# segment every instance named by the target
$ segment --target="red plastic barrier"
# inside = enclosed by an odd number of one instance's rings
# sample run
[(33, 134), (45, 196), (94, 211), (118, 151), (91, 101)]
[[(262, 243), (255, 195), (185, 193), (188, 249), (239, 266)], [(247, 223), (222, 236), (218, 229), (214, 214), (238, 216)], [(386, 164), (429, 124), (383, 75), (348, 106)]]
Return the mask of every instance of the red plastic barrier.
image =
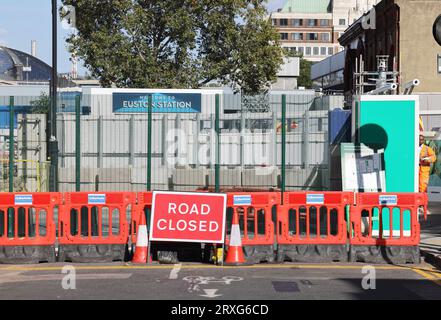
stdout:
[[(141, 216), (141, 214), (145, 214), (151, 212), (153, 196), (153, 192), (137, 192), (137, 203), (133, 209), (130, 230), (131, 242), (136, 245), (138, 227)], [(150, 216), (146, 215), (146, 221), (149, 231), (150, 222), (149, 217)]]
[(126, 217), (128, 206), (132, 204), (132, 211), (136, 197), (135, 193), (129, 192), (69, 192), (64, 194), (64, 204), (61, 208), (60, 213), (60, 224), (59, 228), (60, 232), (59, 241), (60, 245), (79, 244), (89, 245), (114, 244), (126, 244), (128, 240), (128, 223)]
[(61, 193), (0, 193), (0, 246), (54, 246), (56, 237), (56, 231), (54, 219), (54, 207), (61, 205), (62, 197)]
[(356, 204), (351, 210), (351, 231), (350, 245), (379, 246), (418, 246), (420, 239), (420, 225), (418, 219), (418, 209), (421, 205), (426, 213), (427, 209), (428, 199), (426, 194), (414, 193), (358, 193), (356, 196)]
[(284, 204), (279, 208), (277, 216), (278, 225), (277, 236), (277, 244), (294, 245), (310, 244), (315, 245), (346, 244), (347, 238), (347, 231), (345, 217), (345, 207), (354, 203), (354, 193), (350, 192), (301, 192), (287, 192), (284, 196)]
[(280, 203), (280, 193), (270, 192), (253, 192), (249, 193), (242, 192), (238, 193), (227, 193), (227, 232), (226, 245), (229, 245), (229, 239), (232, 223), (233, 213), (237, 212), (239, 218), (239, 222), (242, 238), (242, 246), (252, 246), (273, 245), (275, 237), (275, 229), (273, 221), (273, 211), (275, 216), (276, 209), (274, 207)]

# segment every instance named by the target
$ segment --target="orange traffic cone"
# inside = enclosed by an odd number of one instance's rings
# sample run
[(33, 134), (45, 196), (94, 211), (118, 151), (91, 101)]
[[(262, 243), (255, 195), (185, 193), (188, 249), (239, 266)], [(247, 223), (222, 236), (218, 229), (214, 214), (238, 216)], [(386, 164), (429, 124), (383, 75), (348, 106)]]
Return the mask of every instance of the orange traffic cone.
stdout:
[[(141, 219), (138, 227), (137, 240), (136, 245), (135, 252), (132, 259), (132, 263), (146, 263), (147, 261), (148, 249), (148, 235), (145, 216), (144, 212), (141, 212)], [(151, 258), (149, 258), (150, 263), (151, 262)]]
[(228, 265), (235, 266), (246, 264), (246, 262), (243, 251), (240, 232), (239, 221), (237, 212), (234, 212), (231, 231), (230, 237), (230, 241), (224, 265)]

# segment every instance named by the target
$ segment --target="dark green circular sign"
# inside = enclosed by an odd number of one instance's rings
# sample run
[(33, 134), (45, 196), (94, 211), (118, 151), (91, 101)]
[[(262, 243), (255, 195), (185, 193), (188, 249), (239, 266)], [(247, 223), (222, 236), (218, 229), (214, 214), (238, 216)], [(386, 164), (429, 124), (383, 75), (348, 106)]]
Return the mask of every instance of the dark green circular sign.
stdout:
[(440, 46), (441, 44), (441, 14), (435, 21), (433, 28), (433, 34), (435, 39)]

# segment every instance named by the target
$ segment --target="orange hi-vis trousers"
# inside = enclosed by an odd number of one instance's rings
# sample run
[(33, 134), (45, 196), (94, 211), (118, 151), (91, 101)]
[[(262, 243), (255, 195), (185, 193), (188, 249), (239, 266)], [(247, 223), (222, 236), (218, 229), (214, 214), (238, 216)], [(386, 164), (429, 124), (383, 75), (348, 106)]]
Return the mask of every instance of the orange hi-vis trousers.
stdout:
[[(422, 145), (420, 156), (419, 177), (419, 193), (423, 193), (427, 192), (427, 187), (429, 182), (430, 172), (430, 165), (431, 163), (435, 163), (436, 161), (436, 157), (435, 153), (433, 149), (425, 145)], [(425, 158), (426, 158), (425, 162), (430, 163), (428, 164), (421, 164), (421, 162)]]

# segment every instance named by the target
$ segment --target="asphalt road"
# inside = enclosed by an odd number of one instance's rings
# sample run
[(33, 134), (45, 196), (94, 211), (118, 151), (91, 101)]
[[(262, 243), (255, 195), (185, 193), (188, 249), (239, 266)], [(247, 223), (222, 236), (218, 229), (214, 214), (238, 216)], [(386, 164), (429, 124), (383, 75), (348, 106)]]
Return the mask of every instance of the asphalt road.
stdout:
[[(63, 271), (64, 264), (44, 264), (28, 266), (0, 266), (0, 299), (48, 299), (52, 300), (83, 299), (96, 299), (199, 300), (234, 300), (238, 299), (257, 300), (342, 299), (441, 299), (441, 273), (428, 264), (399, 266), (381, 265), (375, 266), (375, 281), (364, 282), (376, 287), (368, 290), (363, 289), (362, 282), (366, 274), (362, 273), (363, 264), (332, 264), (308, 265), (304, 264), (262, 265), (247, 267), (220, 267), (208, 265), (193, 264), (180, 266), (152, 265), (133, 266), (129, 264), (114, 263), (97, 265), (70, 265)], [(368, 274), (373, 275), (371, 268)]]

